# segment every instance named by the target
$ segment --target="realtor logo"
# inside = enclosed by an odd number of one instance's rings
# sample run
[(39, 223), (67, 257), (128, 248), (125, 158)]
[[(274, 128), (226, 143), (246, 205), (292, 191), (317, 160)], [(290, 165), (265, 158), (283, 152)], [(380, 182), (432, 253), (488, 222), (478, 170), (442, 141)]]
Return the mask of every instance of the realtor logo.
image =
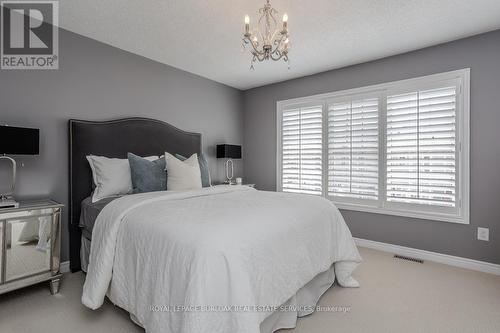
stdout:
[(58, 1), (0, 1), (1, 9), (1, 32), (0, 65), (0, 69), (58, 69)]

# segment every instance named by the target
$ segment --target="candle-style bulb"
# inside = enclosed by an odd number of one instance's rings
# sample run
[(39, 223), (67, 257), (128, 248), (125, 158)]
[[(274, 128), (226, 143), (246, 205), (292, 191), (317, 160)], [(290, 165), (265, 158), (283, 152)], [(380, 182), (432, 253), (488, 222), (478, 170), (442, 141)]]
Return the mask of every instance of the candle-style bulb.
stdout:
[(245, 34), (248, 35), (249, 33), (249, 28), (250, 30), (249, 25), (250, 19), (248, 15), (245, 15), (244, 22), (245, 20)]
[(288, 30), (287, 24), (288, 20), (288, 15), (285, 13), (283, 16), (283, 32), (287, 32)]

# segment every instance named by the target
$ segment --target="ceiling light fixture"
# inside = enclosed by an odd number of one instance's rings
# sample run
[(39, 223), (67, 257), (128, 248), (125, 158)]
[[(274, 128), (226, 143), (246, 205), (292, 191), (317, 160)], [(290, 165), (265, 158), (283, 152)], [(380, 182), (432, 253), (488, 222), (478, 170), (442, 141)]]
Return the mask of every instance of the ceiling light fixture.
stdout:
[(270, 0), (267, 0), (263, 8), (258, 9), (261, 16), (258, 21), (257, 29), (251, 32), (250, 27), (250, 18), (247, 14), (245, 17), (245, 32), (243, 36), (242, 45), (244, 51), (247, 44), (251, 45), (252, 60), (250, 69), (254, 70), (254, 64), (257, 60), (260, 62), (271, 59), (275, 61), (283, 60), (288, 63), (288, 68), (290, 68), (290, 62), (288, 56), (290, 46), (288, 28), (288, 15), (285, 13), (282, 20), (282, 28), (278, 27), (276, 18), (278, 11), (271, 7)]

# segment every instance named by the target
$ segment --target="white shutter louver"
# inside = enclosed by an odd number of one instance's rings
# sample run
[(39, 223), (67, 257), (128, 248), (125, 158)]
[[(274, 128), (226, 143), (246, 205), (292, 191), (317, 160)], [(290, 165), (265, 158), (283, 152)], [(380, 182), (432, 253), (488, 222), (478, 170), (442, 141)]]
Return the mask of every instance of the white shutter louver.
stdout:
[(282, 130), (281, 134), (282, 146), (282, 180), (282, 191), (289, 192), (322, 195), (322, 105), (284, 110), (282, 114)]
[(330, 103), (328, 107), (328, 195), (333, 196), (378, 200), (378, 140), (379, 122), (378, 124), (379, 102), (378, 98), (361, 99)]
[(419, 91), (395, 95), (387, 97), (387, 201), (394, 202), (420, 204), (445, 207), (455, 207), (456, 201), (456, 92), (457, 88), (453, 86), (431, 90)]

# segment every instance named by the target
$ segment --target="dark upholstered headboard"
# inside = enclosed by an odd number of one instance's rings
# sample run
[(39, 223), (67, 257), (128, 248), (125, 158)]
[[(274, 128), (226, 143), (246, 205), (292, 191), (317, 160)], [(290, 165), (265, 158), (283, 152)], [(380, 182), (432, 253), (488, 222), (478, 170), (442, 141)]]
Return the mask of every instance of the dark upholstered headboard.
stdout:
[(97, 121), (69, 120), (69, 166), (70, 172), (69, 205), (70, 259), (70, 267), (72, 272), (80, 270), (80, 255), (81, 231), (78, 227), (82, 200), (89, 196), (92, 190), (92, 181), (91, 170), (86, 159), (87, 154), (118, 158), (126, 158), (128, 151), (140, 156), (162, 155), (166, 151), (173, 154), (180, 154), (186, 156), (201, 152), (201, 134), (185, 132), (167, 123), (157, 120), (142, 118), (126, 118), (109, 121)]

